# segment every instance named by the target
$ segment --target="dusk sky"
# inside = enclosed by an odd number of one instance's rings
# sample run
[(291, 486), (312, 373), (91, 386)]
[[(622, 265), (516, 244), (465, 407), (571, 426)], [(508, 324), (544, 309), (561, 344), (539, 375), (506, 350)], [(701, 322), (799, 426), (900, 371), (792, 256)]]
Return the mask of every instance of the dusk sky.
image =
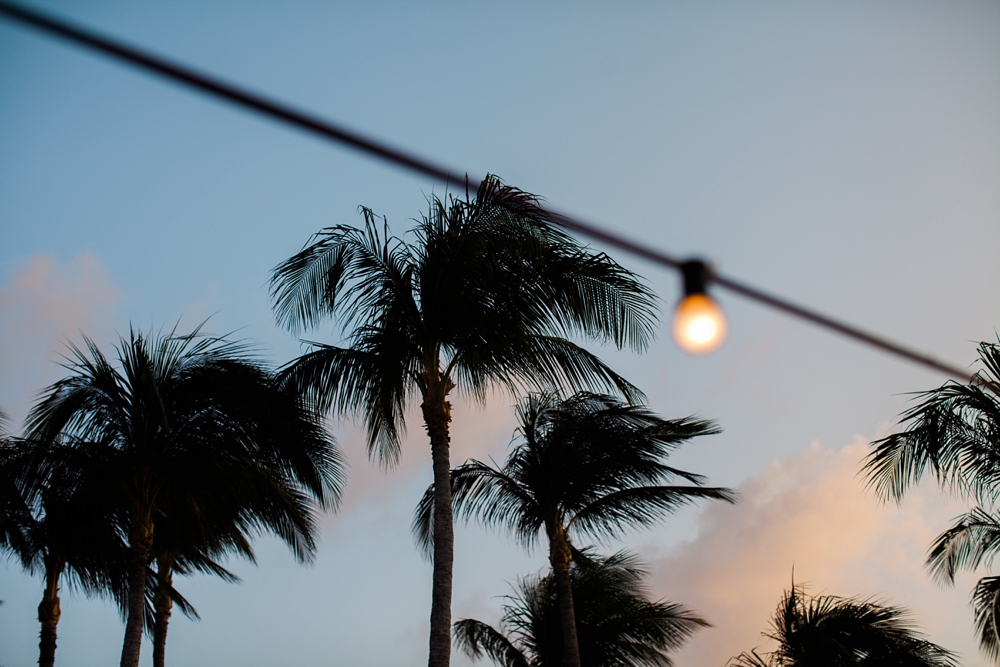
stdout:
[[(38, 6), (478, 176), (490, 172), (566, 211), (676, 256), (703, 255), (726, 273), (965, 367), (975, 361), (977, 341), (996, 340), (1000, 317), (1000, 1), (988, 2), (395, 2), (33, 2)], [(271, 364), (284, 364), (306, 348), (273, 322), (267, 287), (270, 271), (325, 225), (361, 223), (356, 206), (369, 205), (401, 235), (443, 186), (212, 100), (0, 19), (0, 406), (18, 426), (39, 390), (60, 377), (59, 356), (85, 333), (107, 350), (127, 328), (188, 330), (208, 317), (207, 330), (254, 342)], [(717, 420), (724, 432), (682, 447), (671, 463), (740, 490), (740, 504), (688, 507), (658, 526), (597, 547), (634, 550), (649, 568), (651, 594), (695, 608), (711, 623), (674, 655), (677, 667), (720, 667), (741, 651), (770, 645), (760, 635), (792, 574), (813, 593), (872, 596), (909, 608), (933, 641), (962, 654), (963, 665), (986, 666), (976, 647), (969, 597), (976, 575), (961, 576), (953, 589), (936, 585), (922, 567), (928, 544), (965, 506), (924, 483), (899, 506), (881, 504), (858, 474), (870, 441), (891, 431), (913, 392), (937, 387), (947, 378), (722, 292), (717, 295), (729, 317), (729, 341), (712, 357), (686, 357), (669, 339), (669, 314), (681, 289), (675, 273), (611, 250), (616, 260), (644, 276), (663, 300), (659, 338), (644, 355), (592, 347), (647, 394), (651, 409), (668, 418), (694, 414)], [(175, 583), (203, 619), (172, 618), (166, 660), (174, 665), (232, 667), (425, 665), (432, 572), (409, 536), (412, 509), (431, 479), (429, 447), (414, 404), (400, 465), (388, 472), (366, 458), (363, 434), (349, 418), (329, 423), (352, 468), (340, 512), (326, 516), (316, 563), (300, 566), (281, 542), (259, 539), (258, 564), (229, 560), (242, 584), (195, 576)], [(458, 524), (453, 615), (497, 622), (511, 583), (548, 565), (543, 548), (528, 554), (502, 534)], [(112, 664), (120, 656), (123, 625), (113, 605), (64, 590), (57, 662), (80, 667)], [(10, 667), (36, 662), (41, 584), (10, 560), (0, 564), (0, 664)], [(497, 392), (482, 409), (455, 399), (452, 460), (503, 458), (514, 428), (513, 397)], [(332, 321), (303, 338), (339, 343)], [(474, 664), (456, 650), (453, 665)]]

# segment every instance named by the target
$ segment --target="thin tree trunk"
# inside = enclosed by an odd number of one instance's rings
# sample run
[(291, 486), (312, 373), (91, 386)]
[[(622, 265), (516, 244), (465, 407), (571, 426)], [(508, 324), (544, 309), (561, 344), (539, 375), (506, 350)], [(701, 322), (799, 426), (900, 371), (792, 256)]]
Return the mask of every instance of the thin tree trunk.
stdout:
[(450, 447), (449, 424), (451, 419), (450, 404), (444, 398), (447, 392), (445, 388), (433, 385), (425, 396), (422, 408), (426, 428), (430, 439), (434, 481), (433, 536), (433, 574), (428, 667), (448, 667), (450, 663), (451, 641), (451, 608), (454, 540), (450, 472)]
[(57, 625), (60, 619), (59, 581), (65, 565), (64, 561), (57, 557), (45, 557), (45, 588), (43, 592), (43, 597), (38, 607), (38, 618), (41, 624), (39, 650), (39, 667), (53, 667), (55, 663), (55, 658), (57, 634)]
[(154, 621), (153, 652), (153, 667), (165, 667), (165, 647), (170, 616), (173, 602), (168, 589), (172, 586), (172, 558), (159, 559), (157, 573), (159, 581), (158, 589), (154, 599)]
[(153, 538), (152, 522), (141, 522), (137, 521), (130, 530), (128, 557), (128, 610), (120, 666), (125, 667), (138, 667), (144, 626), (145, 592), (148, 565)]
[(564, 666), (569, 667), (581, 667), (581, 662), (575, 616), (575, 610), (569, 573), (569, 567), (572, 557), (570, 545), (562, 526), (557, 526), (553, 534), (550, 538), (550, 563), (553, 569), (560, 611), (560, 616), (564, 650)]

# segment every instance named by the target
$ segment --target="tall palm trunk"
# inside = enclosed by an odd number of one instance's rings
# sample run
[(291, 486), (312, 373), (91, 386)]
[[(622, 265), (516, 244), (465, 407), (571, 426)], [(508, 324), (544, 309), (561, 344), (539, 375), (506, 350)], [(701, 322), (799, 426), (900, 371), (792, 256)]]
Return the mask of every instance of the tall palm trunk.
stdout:
[(451, 609), (454, 539), (450, 473), (450, 443), (449, 426), (451, 419), (451, 405), (445, 398), (450, 387), (442, 383), (436, 370), (427, 374), (430, 378), (425, 392), (422, 410), (426, 429), (430, 438), (434, 481), (432, 604), (430, 622), (429, 655), (429, 667), (449, 667), (451, 647)]
[(42, 599), (38, 607), (38, 618), (41, 624), (39, 650), (39, 667), (54, 667), (55, 659), (57, 633), (57, 625), (60, 619), (60, 600), (58, 594), (60, 578), (65, 566), (65, 561), (57, 556), (45, 556), (45, 586)]
[(159, 583), (154, 599), (153, 667), (165, 667), (165, 647), (170, 616), (173, 602), (168, 589), (172, 586), (172, 574), (173, 560), (168, 557), (158, 559), (157, 572)]
[(560, 611), (560, 615), (564, 652), (564, 664), (568, 667), (581, 667), (581, 659), (579, 649), (572, 589), (569, 573), (569, 566), (572, 559), (572, 554), (569, 541), (561, 524), (557, 523), (550, 533), (550, 561), (555, 579)]
[(136, 520), (130, 530), (127, 568), (128, 566), (128, 610), (121, 658), (120, 667), (138, 667), (144, 626), (145, 594), (148, 567), (153, 538), (153, 527), (151, 521), (142, 521)]

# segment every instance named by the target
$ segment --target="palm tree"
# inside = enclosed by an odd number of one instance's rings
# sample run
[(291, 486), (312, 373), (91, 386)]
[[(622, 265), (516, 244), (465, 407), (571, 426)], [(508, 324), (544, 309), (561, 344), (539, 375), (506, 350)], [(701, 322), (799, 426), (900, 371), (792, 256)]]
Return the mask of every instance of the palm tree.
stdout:
[[(124, 562), (126, 549), (115, 519), (114, 495), (107, 493), (105, 458), (94, 455), (94, 445), (69, 447), (10, 437), (0, 449), (0, 496), (4, 528), (0, 548), (16, 556), (29, 572), (43, 575), (45, 583), (38, 611), (41, 625), (39, 665), (54, 665), (60, 608), (59, 589), (65, 577), (87, 594), (111, 597), (127, 615), (128, 600)], [(173, 571), (185, 574), (196, 571), (215, 574), (233, 582), (238, 579), (203, 553), (219, 541), (206, 545), (196, 529), (210, 522), (178, 521), (189, 529), (186, 537), (172, 536), (162, 513), (158, 517), (154, 553), (170, 552), (171, 558), (154, 558), (159, 570), (148, 572), (146, 628), (153, 636), (154, 667), (162, 667), (167, 623), (173, 602), (189, 617), (198, 618), (197, 612), (172, 586)], [(33, 513), (26, 498), (30, 497), (37, 512)], [(227, 553), (216, 547), (218, 555)], [(214, 504), (204, 508), (212, 512)]]
[(272, 276), (272, 294), (277, 321), (294, 331), (316, 326), (327, 316), (337, 319), (348, 342), (344, 347), (317, 344), (283, 371), (288, 383), (324, 409), (364, 415), (370, 451), (390, 466), (397, 458), (406, 405), (419, 397), (425, 427), (429, 435), (434, 477), (434, 552), (429, 666), (445, 667), (449, 664), (453, 533), (449, 479), (451, 407), (448, 398), (455, 388), (482, 402), (491, 386), (515, 392), (534, 387), (597, 388), (621, 392), (631, 400), (642, 394), (593, 355), (563, 337), (575, 334), (642, 350), (652, 337), (656, 320), (653, 294), (637, 277), (604, 255), (590, 252), (548, 221), (536, 198), (488, 176), (472, 199), (430, 197), (430, 212), (417, 224), (411, 244), (389, 234), (388, 225), (364, 207), (365, 230), (342, 225), (321, 230), (300, 252), (277, 267)]
[[(549, 558), (559, 598), (567, 666), (580, 667), (577, 625), (569, 569), (574, 550), (571, 534), (611, 539), (622, 534), (627, 527), (651, 525), (679, 507), (703, 498), (734, 501), (734, 494), (726, 488), (703, 488), (704, 477), (667, 466), (665, 460), (674, 449), (691, 438), (719, 432), (711, 422), (692, 418), (665, 421), (643, 407), (626, 404), (610, 396), (580, 393), (564, 400), (552, 393), (532, 394), (517, 407), (521, 442), (509, 454), (502, 469), (473, 459), (452, 471), (452, 496), (456, 512), (509, 530), (529, 549), (544, 530), (549, 545)], [(418, 542), (426, 547), (433, 543), (431, 529), (436, 516), (431, 513), (433, 489), (428, 489), (418, 506), (413, 526)], [(664, 485), (675, 480), (686, 480), (690, 485)]]
[[(580, 652), (581, 664), (585, 667), (669, 667), (673, 664), (668, 654), (680, 646), (692, 633), (709, 624), (681, 605), (660, 601), (650, 601), (642, 580), (645, 574), (637, 565), (633, 556), (620, 553), (607, 558), (582, 558), (575, 561), (569, 571), (574, 597), (579, 603)], [(478, 620), (462, 619), (455, 624), (456, 643), (472, 658), (486, 656), (502, 667), (561, 667), (564, 663), (564, 643), (562, 639), (561, 613), (553, 575), (530, 577), (519, 582), (517, 594), (507, 598), (499, 630)]]
[(88, 595), (105, 595), (121, 600), (124, 589), (123, 563), (124, 545), (113, 521), (108, 521), (116, 509), (107, 504), (107, 496), (91, 476), (94, 460), (85, 449), (70, 448), (58, 443), (44, 444), (27, 440), (10, 438), (0, 449), (0, 478), (3, 485), (5, 529), (1, 546), (18, 558), (25, 569), (44, 578), (43, 595), (38, 608), (38, 618), (41, 625), (39, 648), (39, 666), (46, 667), (54, 665), (57, 640), (57, 627), (61, 617), (59, 592), (62, 582), (68, 579)]
[[(198, 618), (197, 612), (173, 587), (175, 575), (187, 575), (197, 572), (217, 576), (229, 582), (240, 580), (216, 561), (234, 553), (256, 563), (251, 538), (265, 529), (275, 533), (286, 542), (300, 562), (310, 561), (315, 555), (315, 527), (313, 523), (299, 525), (296, 513), (309, 513), (307, 499), (300, 495), (293, 478), (279, 484), (293, 483), (281, 492), (281, 501), (292, 506), (275, 505), (267, 485), (252, 498), (245, 493), (240, 497), (213, 498), (211, 503), (205, 503), (189, 493), (170, 494), (154, 520), (155, 537), (150, 557), (151, 585), (147, 587), (147, 628), (153, 638), (153, 667), (164, 667), (167, 630), (173, 604), (177, 603), (182, 612), (189, 617)], [(293, 442), (306, 443), (306, 453), (310, 447), (321, 447), (326, 438), (316, 412), (305, 409), (298, 396), (268, 380), (259, 390), (265, 392), (258, 396), (246, 396), (247, 405), (265, 408), (267, 417), (259, 423), (257, 437), (272, 443)], [(294, 447), (283, 446), (277, 457), (267, 454), (253, 460), (267, 469), (288, 466), (279, 458), (302, 456)], [(334, 500), (338, 497), (343, 471), (333, 469), (334, 476)], [(293, 462), (308, 472), (309, 461)], [(334, 450), (333, 455), (339, 467), (339, 458)], [(247, 490), (256, 482), (248, 480)]]
[[(188, 618), (199, 619), (198, 611), (173, 587), (175, 575), (189, 575), (196, 572), (217, 576), (228, 582), (239, 582), (238, 577), (218, 563), (217, 559), (236, 553), (255, 563), (254, 553), (249, 538), (238, 523), (218, 517), (212, 520), (179, 516), (171, 510), (159, 512), (154, 527), (155, 537), (151, 553), (146, 592), (146, 629), (153, 642), (153, 667), (165, 667), (165, 647), (172, 608), (175, 604)], [(202, 526), (210, 525), (220, 532), (205, 536)], [(218, 506), (209, 506), (208, 511), (218, 510)]]
[[(201, 573), (217, 576), (228, 582), (238, 582), (239, 578), (217, 562), (221, 558), (236, 554), (256, 563), (250, 535), (246, 533), (247, 526), (235, 519), (240, 510), (237, 503), (228, 503), (222, 498), (210, 504), (200, 503), (184, 506), (172, 503), (159, 511), (154, 521), (154, 539), (150, 556), (150, 567), (147, 575), (145, 627), (153, 642), (153, 667), (165, 667), (165, 647), (172, 608), (175, 604), (188, 617), (194, 619), (200, 618), (193, 606), (174, 588), (174, 576)], [(306, 560), (312, 556), (311, 548), (308, 553), (300, 554), (298, 560)]]
[[(902, 415), (903, 430), (872, 443), (875, 449), (867, 458), (864, 467), (869, 483), (883, 499), (901, 500), (908, 488), (919, 481), (925, 472), (933, 473), (942, 489), (973, 500), (977, 505), (956, 520), (953, 526), (937, 538), (928, 557), (928, 566), (940, 581), (953, 584), (956, 571), (964, 569), (974, 570), (984, 563), (988, 564), (1000, 548), (1000, 519), (995, 508), (1000, 497), (1000, 345), (984, 342), (979, 345), (979, 357), (985, 368), (977, 372), (970, 384), (950, 382), (936, 389), (921, 393), (919, 403)], [(975, 620), (982, 650), (994, 660), (1000, 660), (1000, 636), (997, 631), (1000, 618), (1000, 578), (987, 577), (980, 580), (973, 593)]]
[(344, 473), (340, 457), (316, 414), (296, 396), (278, 386), (264, 366), (250, 356), (246, 345), (203, 335), (196, 329), (192, 334), (147, 336), (133, 331), (117, 345), (117, 367), (87, 338), (87, 352), (73, 347), (66, 365), (71, 374), (50, 387), (28, 415), (27, 430), (30, 439), (46, 443), (62, 437), (73, 448), (93, 447), (104, 458), (88, 479), (104, 490), (116, 512), (112, 515), (127, 544), (125, 561), (127, 609), (121, 666), (137, 667), (145, 621), (147, 582), (151, 556), (156, 554), (157, 524), (176, 516), (201, 537), (197, 545), (208, 544), (220, 534), (249, 535), (264, 531), (276, 533), (303, 559), (315, 550), (315, 507), (332, 507), (337, 500)]
[(779, 643), (775, 651), (761, 655), (756, 650), (736, 656), (728, 663), (729, 667), (954, 667), (958, 664), (954, 654), (927, 640), (914, 626), (905, 610), (868, 599), (846, 598), (826, 595), (807, 598), (803, 588), (794, 584), (784, 593), (772, 619), (772, 631), (763, 635)]

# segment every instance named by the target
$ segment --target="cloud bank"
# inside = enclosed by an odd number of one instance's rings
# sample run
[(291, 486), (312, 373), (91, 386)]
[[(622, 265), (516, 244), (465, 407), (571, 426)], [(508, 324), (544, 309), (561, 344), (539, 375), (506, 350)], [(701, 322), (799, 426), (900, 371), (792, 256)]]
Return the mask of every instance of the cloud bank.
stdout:
[(82, 332), (102, 342), (117, 321), (117, 309), (122, 293), (110, 282), (108, 270), (92, 254), (82, 254), (63, 264), (47, 254), (31, 257), (0, 290), (0, 406), (16, 420), (20, 419), (37, 392), (60, 376), (60, 370), (55, 362), (65, 350), (66, 341), (80, 342)]
[(859, 436), (851, 444), (834, 451), (815, 443), (794, 458), (774, 461), (739, 487), (741, 502), (733, 506), (716, 503), (705, 507), (700, 516), (697, 537), (649, 560), (654, 592), (697, 609), (714, 627), (698, 634), (676, 656), (676, 665), (692, 667), (723, 667), (731, 657), (757, 646), (766, 651), (773, 645), (762, 636), (783, 590), (790, 586), (793, 568), (796, 583), (806, 584), (809, 593), (872, 597), (909, 608), (918, 624), (938, 643), (962, 654), (963, 663), (972, 667), (987, 664), (976, 648), (968, 599), (975, 577), (965, 576), (952, 588), (939, 588), (922, 567), (928, 545), (964, 507), (943, 495), (930, 483), (915, 489), (901, 506), (880, 503), (856, 475), (868, 450), (867, 439)]

